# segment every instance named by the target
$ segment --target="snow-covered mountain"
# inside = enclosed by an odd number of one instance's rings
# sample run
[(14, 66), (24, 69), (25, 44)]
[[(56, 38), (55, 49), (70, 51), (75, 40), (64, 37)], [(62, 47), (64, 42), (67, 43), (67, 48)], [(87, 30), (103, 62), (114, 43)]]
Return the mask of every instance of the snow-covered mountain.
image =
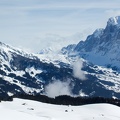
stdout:
[[(9, 46), (5, 44), (0, 42), (0, 87), (0, 96), (5, 96), (9, 95), (25, 93), (28, 94), (39, 94), (43, 92), (44, 90), (43, 86), (51, 81), (56, 78), (57, 79), (61, 79), (66, 78), (67, 74), (63, 74), (65, 70), (63, 68), (59, 68), (59, 64), (62, 64), (62, 60), (59, 62), (54, 60), (52, 61), (49, 59), (43, 59), (45, 58), (41, 55), (35, 55), (24, 52), (23, 51)], [(64, 64), (63, 66), (65, 66)]]
[(85, 59), (94, 64), (105, 66), (109, 67), (118, 68), (120, 69), (120, 16), (116, 16), (118, 17), (113, 17), (108, 19), (107, 25), (105, 29), (99, 29), (95, 30), (95, 32), (91, 35), (89, 35), (85, 41), (81, 41), (76, 45), (69, 45), (68, 47), (64, 47), (62, 50), (63, 53), (68, 53), (70, 57), (71, 56), (79, 56)]
[[(14, 99), (14, 101), (12, 102), (2, 102), (0, 103), (0, 107), (1, 119), (4, 120), (12, 119), (13, 120), (27, 120), (25, 119), (30, 120), (74, 120), (72, 119), (77, 120), (119, 120), (120, 118), (120, 113), (119, 115), (120, 107), (108, 104), (95, 104), (80, 106), (71, 106), (55, 105), (38, 102), (29, 100), (18, 99)], [(7, 112), (7, 116), (6, 114)]]
[[(69, 59), (66, 55), (58, 54), (45, 55), (43, 54), (30, 54), (9, 46), (2, 43), (0, 43), (0, 97), (4, 97), (13, 95), (14, 94), (23, 94), (23, 93), (36, 95), (34, 94), (40, 94), (44, 93), (49, 96), (51, 90), (53, 90), (52, 92), (56, 92), (58, 93), (54, 95), (65, 94), (71, 95), (90, 96), (97, 96), (108, 97), (112, 98), (113, 97), (120, 98), (120, 83), (119, 78), (120, 80), (120, 74), (117, 72), (111, 69), (109, 69), (91, 64), (82, 59), (81, 58), (82, 64), (72, 59)], [(52, 86), (53, 89), (49, 89)], [(47, 93), (46, 90), (46, 86), (47, 88)], [(85, 80), (81, 79), (85, 78)], [(56, 89), (55, 91), (54, 88)]]

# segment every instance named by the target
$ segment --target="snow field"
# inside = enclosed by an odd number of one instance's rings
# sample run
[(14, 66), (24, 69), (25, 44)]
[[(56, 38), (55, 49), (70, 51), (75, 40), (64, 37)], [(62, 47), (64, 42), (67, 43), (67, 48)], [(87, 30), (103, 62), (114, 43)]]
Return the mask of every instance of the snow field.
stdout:
[(0, 107), (1, 119), (6, 120), (10, 119), (13, 120), (120, 120), (120, 108), (116, 106), (108, 104), (95, 104), (79, 106), (72, 106), (54, 105), (48, 104), (34, 101), (28, 100), (19, 99), (15, 98), (13, 102), (2, 102), (0, 103)]

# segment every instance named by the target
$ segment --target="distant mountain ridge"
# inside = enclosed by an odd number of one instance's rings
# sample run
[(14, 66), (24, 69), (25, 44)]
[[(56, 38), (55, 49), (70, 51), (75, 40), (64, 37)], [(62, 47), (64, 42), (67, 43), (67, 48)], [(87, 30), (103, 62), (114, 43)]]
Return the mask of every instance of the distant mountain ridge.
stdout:
[(95, 32), (91, 35), (89, 35), (85, 41), (81, 41), (76, 45), (70, 45), (66, 47), (63, 48), (62, 51), (64, 54), (68, 54), (68, 56), (79, 56), (85, 59), (94, 64), (110, 67), (115, 68), (120, 70), (120, 36), (120, 16), (116, 16), (118, 17), (113, 17), (109, 18), (109, 19), (105, 28), (106, 29), (99, 29), (95, 30)]

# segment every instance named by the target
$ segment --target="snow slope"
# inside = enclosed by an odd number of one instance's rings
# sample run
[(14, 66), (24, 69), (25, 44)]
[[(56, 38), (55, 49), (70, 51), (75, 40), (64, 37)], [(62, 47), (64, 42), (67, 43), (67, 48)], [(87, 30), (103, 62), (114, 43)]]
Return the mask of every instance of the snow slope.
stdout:
[[(120, 120), (120, 113), (119, 115), (120, 108), (116, 106), (108, 104), (95, 104), (80, 106), (68, 106), (58, 105), (54, 105), (43, 103), (38, 102), (29, 100), (18, 99), (14, 99), (14, 101), (12, 102), (1, 102), (0, 105), (0, 114), (1, 112), (0, 118), (3, 120), (9, 120), (7, 119), (16, 120)], [(6, 114), (7, 112), (7, 116)]]

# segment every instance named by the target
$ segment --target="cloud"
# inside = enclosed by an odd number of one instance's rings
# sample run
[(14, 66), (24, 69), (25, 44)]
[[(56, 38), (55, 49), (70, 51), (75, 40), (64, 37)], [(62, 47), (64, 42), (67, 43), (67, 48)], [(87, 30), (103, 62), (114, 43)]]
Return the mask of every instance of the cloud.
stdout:
[(120, 16), (120, 9), (115, 10), (111, 9), (107, 10), (104, 12), (109, 16), (107, 17), (111, 17)]
[(54, 98), (55, 96), (64, 95), (71, 95), (71, 89), (69, 85), (69, 82), (64, 82), (56, 80), (54, 81), (53, 82), (48, 84), (45, 88), (45, 94), (50, 97)]
[(75, 9), (89, 9), (98, 8), (96, 9), (101, 8), (119, 8), (119, 4), (117, 3), (120, 3), (120, 1), (119, 0), (113, 1), (105, 0), (107, 1), (103, 0), (99, 1), (91, 0), (92, 1), (86, 0), (83, 1), (77, 0), (72, 1), (74, 0), (66, 0), (62, 1), (64, 0), (58, 1), (54, 0), (48, 1), (50, 0), (42, 1), (44, 0), (37, 1), (39, 0), (32, 0), (28, 1), (30, 0), (23, 1), (25, 0), (17, 1), (17, 2), (14, 0), (9, 0), (11, 1), (7, 1), (7, 5), (6, 2), (2, 1), (0, 2), (2, 6), (5, 5), (15, 7), (16, 5), (16, 8), (26, 10), (37, 10), (35, 9), (44, 10), (64, 10), (68, 9), (66, 10)]
[(81, 89), (79, 92), (79, 96), (83, 97), (87, 97), (89, 95), (85, 94)]
[(82, 69), (83, 65), (83, 61), (79, 59), (80, 60), (75, 61), (73, 64), (73, 73), (74, 77), (75, 77), (81, 80), (86, 80), (85, 74), (83, 70)]
[[(46, 49), (46, 47), (47, 45), (47, 48), (51, 48), (53, 52), (61, 50), (61, 48), (66, 46), (70, 44), (75, 44), (76, 42), (76, 44), (81, 40), (85, 39), (87, 32), (87, 30), (85, 34), (84, 32), (82, 33), (78, 33), (68, 36), (63, 37), (59, 35), (53, 34), (46, 34), (46, 36), (41, 38), (39, 38), (39, 39), (42, 44), (42, 48), (40, 49)], [(59, 45), (58, 43), (59, 41)]]

